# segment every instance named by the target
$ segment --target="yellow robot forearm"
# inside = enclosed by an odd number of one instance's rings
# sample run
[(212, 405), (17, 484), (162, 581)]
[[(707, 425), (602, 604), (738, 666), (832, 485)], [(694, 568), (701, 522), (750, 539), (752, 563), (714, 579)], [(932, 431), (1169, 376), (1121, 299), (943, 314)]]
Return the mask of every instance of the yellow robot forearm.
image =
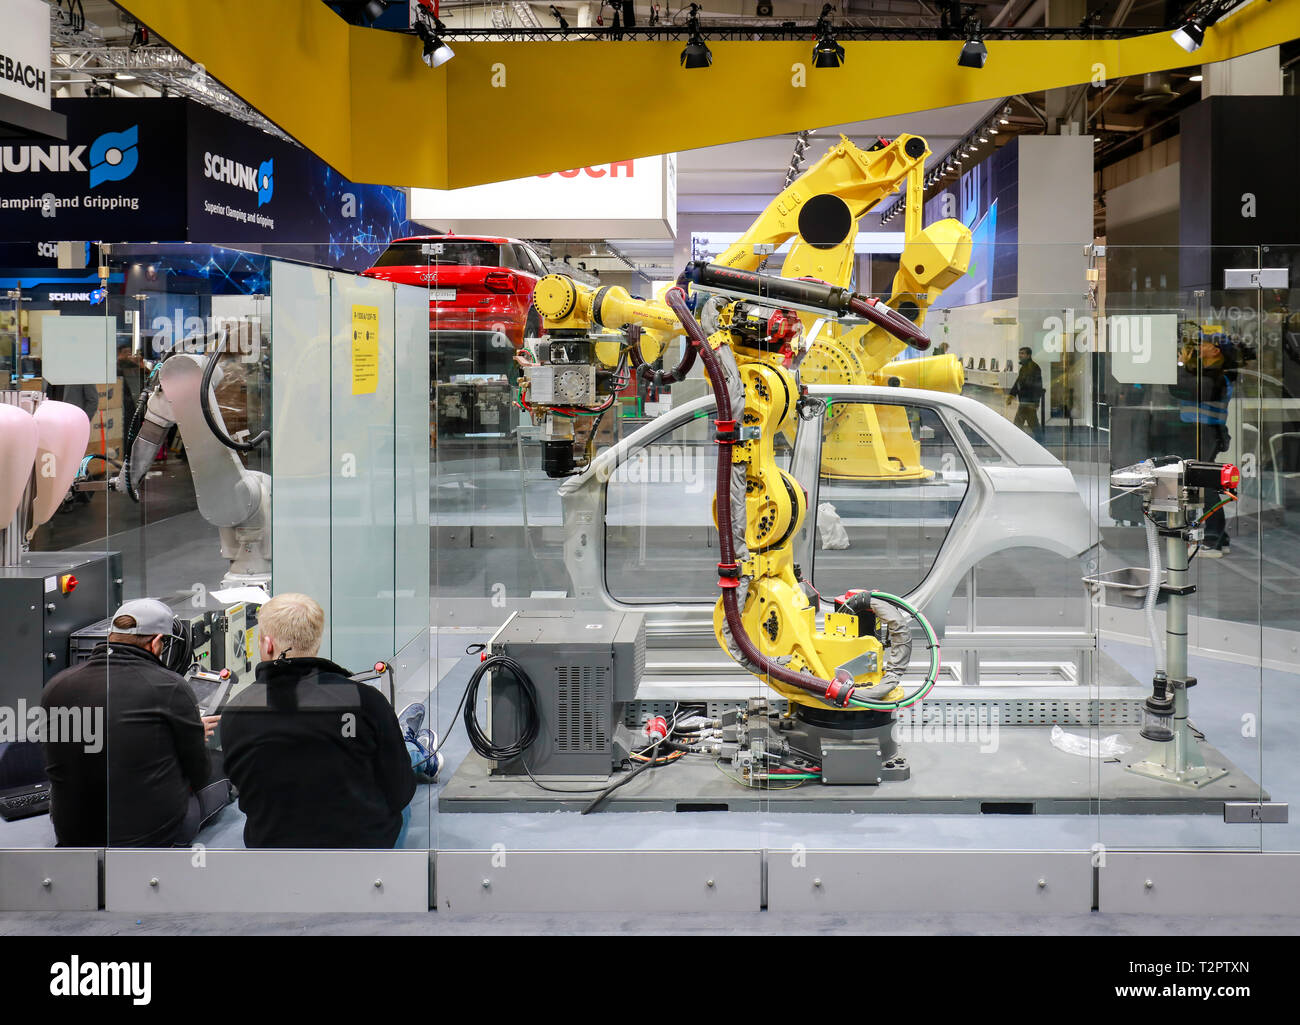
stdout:
[(634, 298), (621, 286), (589, 287), (565, 275), (551, 274), (542, 278), (535, 288), (533, 302), (541, 315), (546, 330), (590, 330), (601, 327), (618, 331), (636, 325), (645, 331), (640, 344), (642, 355), (647, 362), (653, 362), (671, 337), (681, 333), (680, 324), (674, 314), (662, 303)]
[(748, 230), (713, 262), (728, 267), (755, 270), (762, 266), (768, 254), (755, 251), (755, 247), (778, 246), (796, 235), (816, 247), (822, 245), (828, 233), (842, 235), (831, 243), (832, 247), (853, 236), (859, 219), (885, 196), (894, 193), (915, 167), (922, 166), (929, 151), (924, 138), (904, 134), (875, 150), (863, 150), (844, 138), (773, 200)]

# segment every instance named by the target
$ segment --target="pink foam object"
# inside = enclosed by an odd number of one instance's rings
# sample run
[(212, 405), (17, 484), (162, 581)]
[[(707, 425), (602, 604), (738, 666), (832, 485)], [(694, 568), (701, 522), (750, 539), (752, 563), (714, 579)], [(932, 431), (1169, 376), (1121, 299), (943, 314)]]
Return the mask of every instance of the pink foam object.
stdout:
[(29, 536), (52, 516), (69, 490), (84, 456), (90, 438), (90, 423), (87, 414), (79, 407), (67, 403), (47, 400), (39, 405), (34, 415), (38, 431), (38, 442), (35, 462), (37, 487)]
[(38, 428), (33, 415), (15, 405), (0, 403), (0, 528), (7, 527), (16, 511), (33, 468), (38, 442)]

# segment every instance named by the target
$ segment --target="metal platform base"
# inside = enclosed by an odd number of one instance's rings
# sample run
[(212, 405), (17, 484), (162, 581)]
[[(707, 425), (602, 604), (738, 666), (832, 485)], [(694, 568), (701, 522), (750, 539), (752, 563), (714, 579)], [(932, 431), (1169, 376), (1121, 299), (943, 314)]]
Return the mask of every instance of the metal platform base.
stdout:
[[(1205, 763), (1228, 770), (1226, 775), (1196, 789), (1135, 775), (1124, 767), (1136, 757), (1143, 758), (1149, 746), (1134, 727), (1115, 729), (1134, 749), (1122, 759), (1101, 763), (1057, 750), (1049, 742), (1050, 726), (1004, 727), (986, 740), (903, 742), (902, 749), (912, 767), (911, 779), (874, 786), (832, 786), (810, 783), (791, 789), (749, 790), (730, 780), (705, 756), (691, 756), (650, 771), (618, 790), (602, 807), (607, 811), (749, 811), (944, 814), (969, 815), (992, 814), (1223, 814), (1224, 801), (1269, 800), (1258, 784), (1212, 746), (1199, 744)], [(544, 791), (527, 782), (490, 778), (487, 762), (471, 751), (437, 799), (440, 812), (549, 812), (581, 809), (593, 795), (562, 795)], [(547, 782), (547, 786), (582, 788), (593, 784)]]

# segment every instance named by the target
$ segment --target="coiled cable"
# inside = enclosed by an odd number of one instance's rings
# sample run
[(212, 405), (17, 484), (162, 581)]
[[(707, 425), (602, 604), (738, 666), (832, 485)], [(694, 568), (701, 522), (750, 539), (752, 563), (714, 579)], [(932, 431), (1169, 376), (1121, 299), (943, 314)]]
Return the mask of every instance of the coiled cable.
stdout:
[[(520, 756), (536, 741), (540, 731), (540, 713), (535, 687), (522, 666), (514, 659), (505, 655), (493, 655), (481, 662), (472, 675), (462, 698), (464, 705), (463, 721), (472, 748), (482, 757), (498, 761), (508, 761)], [(507, 671), (514, 679), (523, 698), (524, 718), (519, 735), (512, 743), (497, 744), (482, 727), (477, 718), (478, 691), (480, 683), (488, 674), (497, 671)]]

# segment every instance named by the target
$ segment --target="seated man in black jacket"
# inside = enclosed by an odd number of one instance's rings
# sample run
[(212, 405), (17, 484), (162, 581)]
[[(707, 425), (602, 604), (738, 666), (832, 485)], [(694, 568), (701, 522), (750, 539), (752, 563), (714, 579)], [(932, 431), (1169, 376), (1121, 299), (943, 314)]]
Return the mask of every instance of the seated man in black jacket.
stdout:
[(416, 787), (415, 762), (395, 713), (382, 694), (373, 687), (351, 681), (347, 670), (317, 655), (324, 628), (324, 614), (319, 604), (304, 594), (283, 593), (263, 604), (258, 613), (260, 663), (256, 669), (256, 680), (224, 708), (222, 734), (226, 768), (239, 791), (240, 805), (248, 817), (243, 838), (248, 848), (390, 848), (398, 845)]
[[(106, 643), (95, 647), (89, 660), (61, 671), (45, 686), (41, 701), (48, 723), (64, 722), (70, 713), (87, 712), (105, 726), (103, 744), (51, 735), (44, 742), (47, 774), (51, 782), (51, 815), (59, 846), (167, 847), (191, 845), (200, 827), (232, 800), (228, 779), (211, 780), (206, 738), (212, 734), (220, 717), (201, 717), (191, 690), (177, 670), (188, 670), (189, 642), (179, 633), (171, 610), (160, 601), (145, 598), (128, 601), (115, 612)], [(164, 664), (160, 655), (176, 663), (174, 669)]]

